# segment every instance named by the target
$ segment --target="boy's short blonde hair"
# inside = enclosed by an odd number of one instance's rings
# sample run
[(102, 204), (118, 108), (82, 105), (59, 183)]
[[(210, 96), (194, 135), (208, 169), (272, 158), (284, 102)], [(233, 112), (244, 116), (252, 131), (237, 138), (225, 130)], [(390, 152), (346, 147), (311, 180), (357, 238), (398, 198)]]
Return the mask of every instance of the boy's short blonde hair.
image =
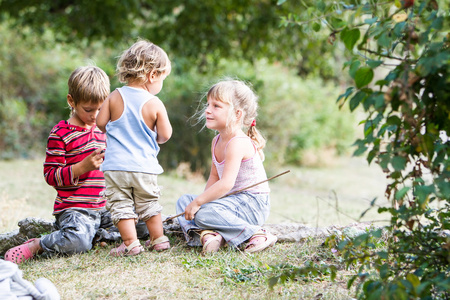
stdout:
[(103, 70), (95, 66), (82, 66), (73, 71), (68, 80), (68, 92), (71, 96), (75, 105), (81, 103), (90, 102), (95, 104), (102, 103), (106, 99), (110, 92), (110, 82), (108, 77)]
[(125, 83), (134, 83), (143, 84), (148, 80), (146, 75), (155, 70), (157, 77), (166, 72), (170, 72), (171, 68), (171, 63), (165, 51), (157, 45), (145, 40), (139, 40), (128, 49), (123, 52), (117, 63), (117, 75), (120, 82)]

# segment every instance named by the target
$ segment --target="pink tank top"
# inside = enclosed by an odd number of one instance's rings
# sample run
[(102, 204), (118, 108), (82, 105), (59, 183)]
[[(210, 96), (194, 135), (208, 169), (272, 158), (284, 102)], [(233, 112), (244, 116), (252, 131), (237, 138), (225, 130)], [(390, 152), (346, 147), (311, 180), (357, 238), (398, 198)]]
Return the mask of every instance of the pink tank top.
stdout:
[[(268, 179), (264, 168), (263, 163), (255, 145), (252, 140), (252, 142), (255, 150), (255, 154), (250, 158), (242, 161), (240, 167), (234, 186), (229, 192), (232, 193), (241, 189), (252, 185)], [(215, 148), (220, 137), (220, 134), (216, 136), (216, 140), (213, 147), (213, 151), (212, 160), (217, 170), (219, 178), (222, 178), (225, 162), (225, 160), (218, 162), (215, 157)], [(253, 187), (245, 190), (245, 191), (253, 193), (270, 193), (268, 182), (264, 182)], [(238, 137), (234, 137), (229, 141), (225, 147), (225, 152), (228, 145), (233, 139), (238, 138), (250, 138), (246, 136), (244, 137), (240, 136)]]

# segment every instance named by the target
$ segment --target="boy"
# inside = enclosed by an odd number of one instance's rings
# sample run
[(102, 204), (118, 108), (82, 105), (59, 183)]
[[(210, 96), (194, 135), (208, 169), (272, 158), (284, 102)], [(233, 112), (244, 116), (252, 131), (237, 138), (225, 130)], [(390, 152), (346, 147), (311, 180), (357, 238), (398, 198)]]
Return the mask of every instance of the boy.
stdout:
[(48, 138), (44, 168), (45, 181), (56, 189), (57, 195), (54, 204), (55, 227), (57, 230), (40, 238), (31, 239), (19, 246), (9, 249), (5, 254), (5, 260), (11, 261), (18, 264), (30, 259), (35, 255), (43, 252), (47, 255), (81, 253), (90, 250), (95, 236), (100, 227), (106, 201), (102, 196), (104, 189), (104, 177), (99, 168), (103, 161), (104, 155), (102, 151), (106, 145), (106, 136), (96, 127), (96, 117), (103, 102), (110, 92), (110, 84), (109, 79), (105, 72), (99, 68), (94, 66), (78, 67), (71, 75), (68, 81), (68, 89), (67, 101), (71, 109), (70, 119), (61, 121), (53, 127)]

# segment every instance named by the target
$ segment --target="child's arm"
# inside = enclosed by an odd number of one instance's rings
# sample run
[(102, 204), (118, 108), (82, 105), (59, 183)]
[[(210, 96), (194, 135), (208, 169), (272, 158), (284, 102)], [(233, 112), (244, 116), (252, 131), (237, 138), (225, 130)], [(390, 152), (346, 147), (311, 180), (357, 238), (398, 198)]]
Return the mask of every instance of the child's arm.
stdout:
[[(214, 182), (217, 179), (212, 171), (210, 177), (208, 180), (207, 187), (204, 192), (195, 198), (185, 209), (185, 216), (186, 220), (192, 220), (197, 212), (203, 204), (207, 203), (220, 198), (228, 193), (233, 188), (239, 171), (241, 162), (247, 149), (245, 143), (239, 143), (239, 141), (233, 141), (228, 144), (227, 150), (225, 156), (225, 161), (224, 170), (221, 178)], [(215, 168), (211, 170), (215, 170)], [(216, 175), (217, 171), (215, 171)]]
[(114, 121), (120, 118), (124, 110), (124, 105), (122, 97), (118, 90), (114, 90), (106, 99), (102, 105), (96, 119), (96, 124), (102, 132), (106, 132), (106, 126), (109, 121)]
[(170, 138), (172, 134), (172, 126), (171, 126), (167, 111), (162, 101), (158, 99), (156, 102), (157, 116), (156, 114), (155, 130), (157, 134), (157, 142), (160, 144), (167, 142)]
[(217, 170), (214, 164), (211, 164), (211, 169), (210, 174), (208, 179), (204, 190), (206, 190), (210, 187), (216, 182), (219, 180), (219, 176), (218, 175)]
[(103, 161), (104, 153), (101, 153), (102, 149), (97, 149), (91, 153), (82, 160), (72, 165), (67, 165), (65, 149), (65, 145), (61, 138), (55, 135), (50, 135), (47, 146), (46, 157), (44, 164), (44, 175), (47, 183), (52, 186), (71, 186), (77, 184), (79, 176), (80, 176), (87, 172), (98, 169)]
[(97, 127), (103, 132), (105, 133), (106, 131), (106, 126), (110, 119), (110, 96), (108, 96), (106, 100), (103, 103), (100, 109), (100, 111), (98, 115), (97, 114), (96, 123)]

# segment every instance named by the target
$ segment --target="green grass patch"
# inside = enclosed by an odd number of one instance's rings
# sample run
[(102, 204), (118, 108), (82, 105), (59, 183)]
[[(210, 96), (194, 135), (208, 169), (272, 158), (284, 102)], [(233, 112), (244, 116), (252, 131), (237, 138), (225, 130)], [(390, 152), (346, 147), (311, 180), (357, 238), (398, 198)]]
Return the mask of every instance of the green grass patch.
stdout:
[[(296, 243), (278, 243), (264, 252), (247, 255), (240, 250), (228, 247), (212, 255), (202, 256), (200, 248), (188, 247), (180, 237), (171, 236), (172, 249), (162, 253), (147, 251), (136, 257), (115, 258), (108, 255), (114, 244), (103, 248), (99, 246), (84, 254), (48, 259), (41, 257), (20, 265), (24, 278), (32, 282), (41, 277), (51, 280), (57, 287), (63, 299), (350, 299), (352, 294), (346, 287), (347, 279), (356, 274), (351, 270), (345, 270), (341, 258), (324, 245), (324, 239), (311, 239)], [(355, 222), (364, 210), (368, 208), (373, 198), (382, 196), (385, 187), (382, 173), (358, 159), (343, 159), (329, 168), (281, 168), (273, 173), (279, 173), (287, 169), (291, 172), (270, 182), (271, 190), (271, 215), (267, 223), (297, 222), (320, 226), (343, 225)], [(35, 217), (51, 219), (55, 191), (45, 183), (42, 172), (42, 160), (0, 161), (1, 218), (0, 232), (4, 233), (17, 228), (17, 222), (26, 217)], [(199, 194), (203, 191), (205, 182), (197, 176), (175, 171), (159, 176), (159, 183), (162, 187), (163, 215), (175, 215), (175, 203), (179, 196), (185, 193)], [(320, 273), (307, 273), (291, 278), (282, 278), (272, 289), (268, 282), (290, 270), (310, 265), (314, 268), (331, 265), (338, 266), (335, 279), (331, 280), (331, 269), (322, 268)], [(368, 212), (362, 221), (380, 219), (379, 215), (374, 212)], [(276, 170), (275, 166), (269, 166), (267, 170)], [(268, 176), (276, 175), (269, 172)]]
[[(269, 177), (290, 169), (290, 173), (270, 181), (271, 195), (271, 214), (266, 223), (270, 224), (289, 223), (304, 223), (312, 226), (325, 227), (333, 225), (345, 225), (358, 221), (361, 213), (370, 207), (370, 202), (375, 198), (382, 202), (384, 190), (386, 186), (384, 176), (377, 166), (369, 167), (364, 160), (343, 158), (330, 167), (316, 168), (283, 167), (267, 166)], [(18, 228), (17, 222), (27, 217), (35, 217), (52, 220), (53, 203), (57, 192), (45, 183), (43, 175), (43, 160), (37, 160), (24, 160), (0, 161), (0, 209), (1, 213), (0, 224), (0, 233), (8, 232)], [(193, 174), (188, 174), (184, 171), (180, 172), (174, 171), (159, 176), (158, 182), (162, 190), (161, 202), (164, 208), (162, 214), (167, 215), (174, 215), (176, 201), (183, 194), (198, 194), (203, 191), (205, 184), (204, 180)], [(367, 213), (361, 221), (383, 220), (374, 209)]]

